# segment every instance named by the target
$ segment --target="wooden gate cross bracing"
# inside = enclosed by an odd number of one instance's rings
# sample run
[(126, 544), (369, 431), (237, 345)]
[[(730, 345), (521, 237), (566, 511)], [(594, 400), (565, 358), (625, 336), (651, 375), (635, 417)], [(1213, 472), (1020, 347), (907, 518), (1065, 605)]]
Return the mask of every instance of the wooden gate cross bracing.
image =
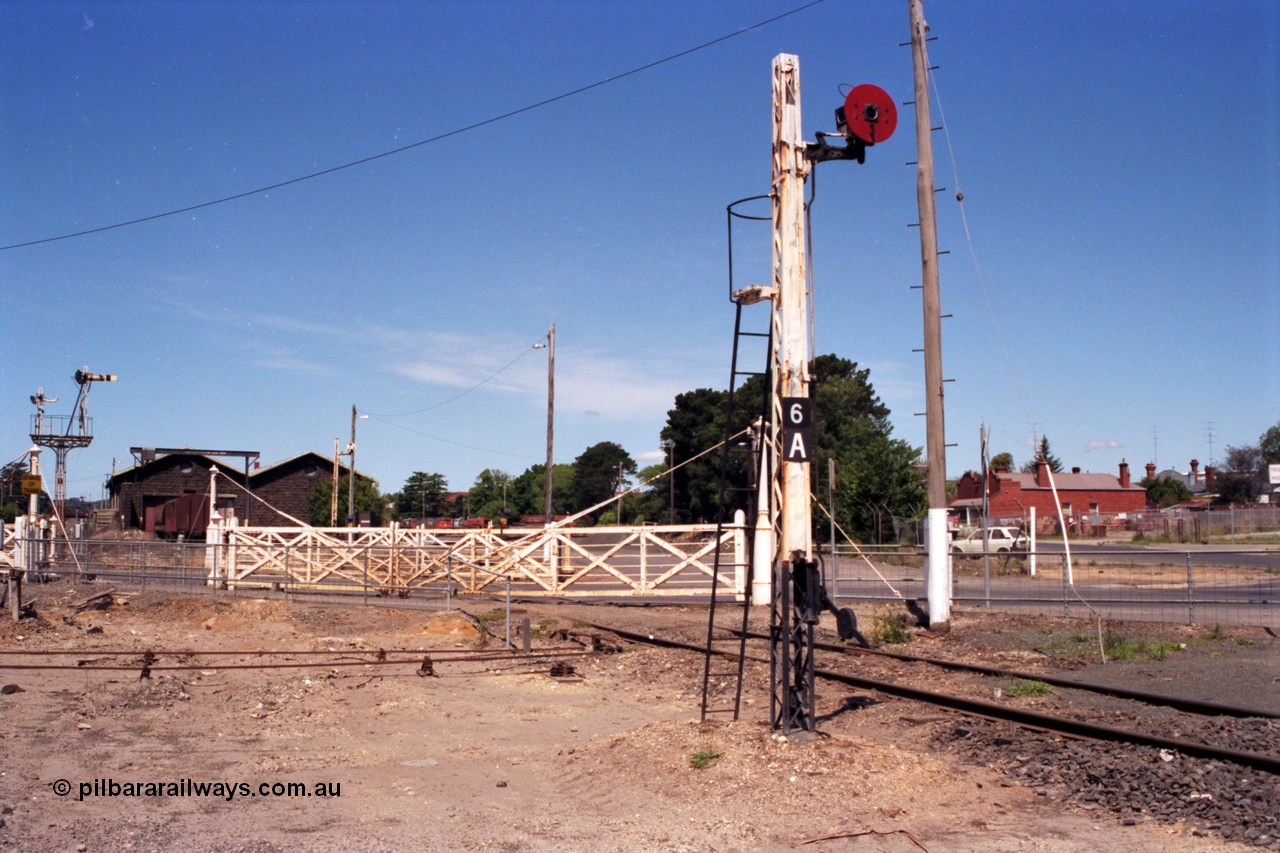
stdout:
[(445, 587), (464, 594), (496, 591), (510, 582), (513, 592), (523, 596), (707, 596), (711, 593), (716, 551), (720, 550), (719, 595), (741, 595), (745, 592), (745, 543), (743, 524), (725, 526), (717, 540), (715, 525), (523, 529), (320, 528), (211, 526), (206, 561), (209, 583), (232, 586), (267, 586), (276, 584), (319, 590), (375, 589), (383, 593), (406, 594), (415, 589)]

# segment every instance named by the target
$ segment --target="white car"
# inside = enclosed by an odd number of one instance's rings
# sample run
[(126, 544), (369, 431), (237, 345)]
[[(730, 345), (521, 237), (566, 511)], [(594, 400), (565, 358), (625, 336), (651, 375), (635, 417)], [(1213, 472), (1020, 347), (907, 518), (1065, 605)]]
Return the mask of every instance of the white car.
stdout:
[(1001, 554), (1024, 552), (1028, 549), (1028, 539), (1020, 528), (1008, 526), (987, 527), (987, 544), (984, 546), (981, 528), (976, 529), (967, 535), (959, 537), (952, 542), (951, 551), (953, 555), (981, 555), (984, 551)]

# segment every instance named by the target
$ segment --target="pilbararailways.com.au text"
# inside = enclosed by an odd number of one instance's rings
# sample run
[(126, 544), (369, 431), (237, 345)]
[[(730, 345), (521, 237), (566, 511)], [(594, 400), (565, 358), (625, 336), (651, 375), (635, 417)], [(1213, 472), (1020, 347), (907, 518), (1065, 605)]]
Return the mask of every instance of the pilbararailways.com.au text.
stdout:
[[(108, 778), (79, 782), (76, 787), (78, 800), (95, 797), (204, 797), (219, 798), (229, 802), (236, 798), (261, 797), (341, 797), (341, 784), (337, 782), (264, 782), (255, 786), (247, 782), (216, 781), (212, 782), (183, 779), (169, 782), (132, 780), (121, 782)], [(66, 796), (73, 791), (72, 783), (64, 779), (59, 779), (52, 783), (53, 792), (59, 796)]]

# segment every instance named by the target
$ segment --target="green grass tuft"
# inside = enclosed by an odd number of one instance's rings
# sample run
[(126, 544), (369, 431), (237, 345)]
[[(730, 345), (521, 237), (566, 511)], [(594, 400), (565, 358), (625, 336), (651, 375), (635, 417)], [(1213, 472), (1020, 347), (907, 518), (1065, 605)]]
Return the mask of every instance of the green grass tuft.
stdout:
[(1034, 680), (1020, 682), (1004, 689), (1004, 693), (1009, 696), (1018, 697), (1041, 697), (1050, 694), (1054, 690), (1046, 683)]
[(704, 769), (721, 756), (722, 754), (706, 747), (702, 747), (689, 758), (689, 762), (692, 767), (696, 769)]

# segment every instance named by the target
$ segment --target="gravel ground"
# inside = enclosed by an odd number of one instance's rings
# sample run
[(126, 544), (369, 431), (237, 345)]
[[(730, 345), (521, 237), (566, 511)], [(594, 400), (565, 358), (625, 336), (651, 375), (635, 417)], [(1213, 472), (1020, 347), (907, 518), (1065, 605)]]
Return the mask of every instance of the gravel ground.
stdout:
[[(131, 673), (0, 671), (0, 683), (22, 688), (0, 699), (0, 845), (23, 850), (231, 850), (772, 851), (1039, 850), (1214, 851), (1273, 845), (1276, 780), (1152, 751), (1064, 741), (842, 686), (821, 684), (818, 693), (821, 737), (785, 740), (768, 729), (768, 666), (747, 665), (742, 720), (699, 724), (702, 658), (689, 653), (612, 641), (622, 651), (571, 660), (582, 681), (549, 679), (545, 662), (445, 662), (444, 650), (493, 649), (501, 629), (493, 602), (463, 602), (464, 612), (437, 614), (388, 609), (323, 607), (241, 598), (171, 598), (155, 591), (116, 597), (106, 609), (76, 613), (67, 605), (90, 592), (51, 585), (39, 590), (41, 620), (0, 621), (0, 650), (75, 649), (87, 660), (103, 649), (274, 649), (324, 649), (340, 655), (381, 648), (438, 649), (435, 679), (365, 667), (306, 670), (231, 670), (235, 658), (194, 658), (198, 671), (158, 671), (146, 682)], [(1080, 623), (960, 615), (944, 638), (914, 629), (904, 651), (1062, 674), (1093, 667)], [(162, 780), (179, 778), (340, 783), (341, 797), (316, 800), (172, 797), (58, 797), (50, 785), (59, 778), (80, 782), (101, 778)], [(1186, 645), (1161, 660), (1142, 658), (1107, 665), (1159, 675), (1168, 662), (1201, 661), (1199, 680), (1179, 677), (1177, 692), (1190, 682), (1210, 684), (1225, 660), (1243, 682), (1265, 677), (1280, 648), (1264, 633), (1152, 627), (1147, 639)], [(583, 632), (588, 621), (696, 640), (705, 636), (705, 609), (521, 604), (515, 617), (529, 617), (539, 633), (535, 646), (561, 645), (556, 629)], [(1064, 690), (1014, 702), (1144, 725), (1191, 728), (1190, 719)], [(849, 657), (841, 664), (985, 698), (1011, 681), (939, 673), (934, 667)], [(1274, 747), (1275, 731), (1254, 722), (1196, 722), (1211, 736)], [(1111, 626), (1137, 639), (1140, 626)]]

